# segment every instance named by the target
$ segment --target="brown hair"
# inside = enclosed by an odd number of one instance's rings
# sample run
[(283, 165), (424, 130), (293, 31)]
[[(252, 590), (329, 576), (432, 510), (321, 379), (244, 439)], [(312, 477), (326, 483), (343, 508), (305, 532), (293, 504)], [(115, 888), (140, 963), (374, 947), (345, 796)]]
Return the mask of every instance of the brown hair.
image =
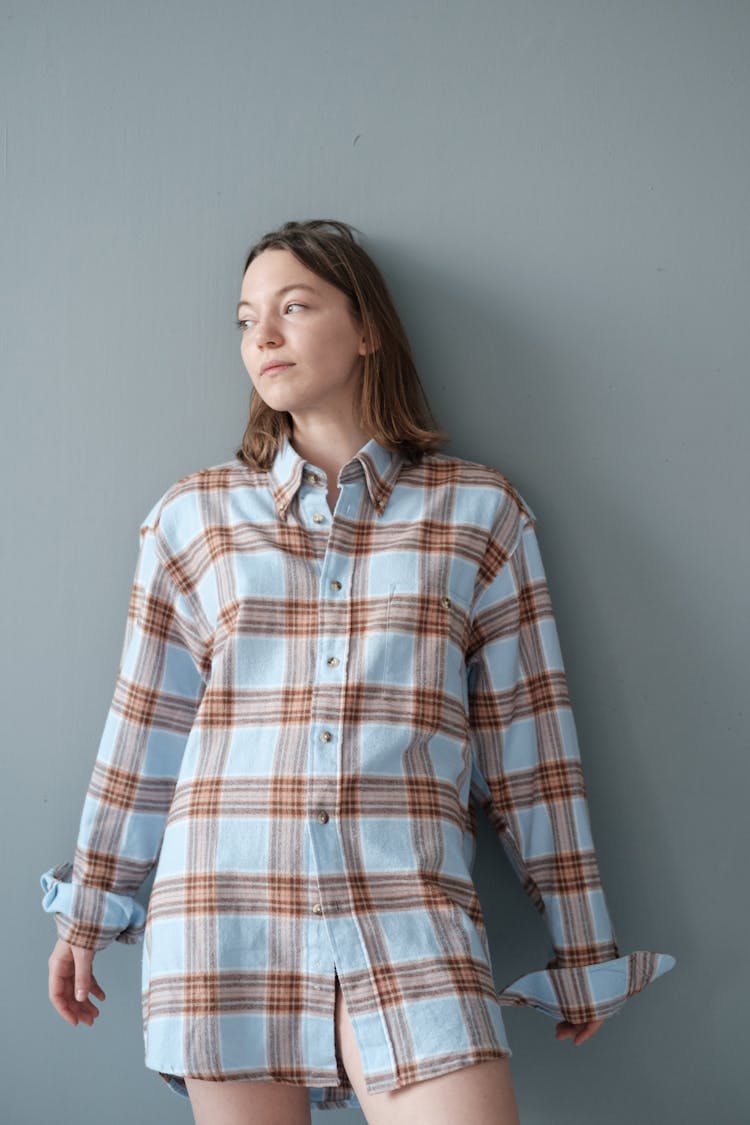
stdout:
[[(355, 239), (354, 228), (343, 222), (331, 220), (290, 221), (263, 236), (247, 253), (242, 277), (252, 261), (267, 249), (287, 249), (306, 267), (345, 294), (355, 317), (364, 330), (368, 347), (358, 391), (357, 406), (361, 428), (386, 448), (400, 453), (414, 463), (426, 452), (437, 449), (448, 441), (450, 436), (439, 428), (430, 408), (414, 363), (409, 341), (384, 280), (375, 263)], [(284, 434), (292, 438), (293, 422), (289, 412), (273, 410), (252, 388), (248, 422), (236, 456), (254, 468), (269, 469)]]

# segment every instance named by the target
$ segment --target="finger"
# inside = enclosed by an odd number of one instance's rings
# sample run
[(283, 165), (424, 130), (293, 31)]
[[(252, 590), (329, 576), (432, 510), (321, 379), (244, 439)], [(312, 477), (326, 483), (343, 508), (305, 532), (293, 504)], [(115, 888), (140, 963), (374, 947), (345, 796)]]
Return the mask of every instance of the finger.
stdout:
[(91, 979), (91, 992), (100, 1000), (106, 1000), (106, 995), (93, 973)]
[(602, 1025), (603, 1021), (599, 1020), (595, 1020), (588, 1023), (580, 1028), (574, 1041), (574, 1045), (577, 1046), (591, 1038), (598, 1030)]
[(89, 999), (83, 1002), (76, 1000), (71, 992), (67, 992), (53, 1001), (55, 1007), (63, 1019), (75, 1026), (80, 1022), (90, 1027), (100, 1012), (96, 1005)]
[(83, 1005), (79, 1002), (77, 1002), (78, 1015), (81, 1022), (88, 1026), (92, 1026), (95, 1019), (99, 1016), (100, 1012), (96, 1005), (92, 1001), (88, 1000)]
[(71, 946), (75, 968), (75, 1000), (81, 1004), (85, 1004), (92, 989), (93, 976), (91, 967), (93, 960), (93, 951), (73, 946)]
[(72, 1010), (70, 1003), (64, 998), (51, 999), (55, 1009), (62, 1018), (73, 1026), (77, 1026), (79, 1021), (78, 1017)]
[(89, 999), (89, 994), (93, 993), (98, 999), (104, 999), (104, 993), (93, 974), (92, 967), (95, 951), (75, 946), (70, 946), (75, 966), (75, 994), (70, 1003), (69, 1007), (75, 1017), (86, 1025), (91, 1026), (100, 1013), (99, 1008)]
[(66, 943), (58, 942), (49, 959), (48, 995), (51, 1003), (60, 1016), (68, 1022), (75, 1026), (79, 1020), (71, 1008), (73, 993), (74, 964), (71, 949)]
[(579, 1046), (593, 1035), (601, 1025), (603, 1021), (590, 1021), (589, 1023), (581, 1024), (572, 1024), (568, 1022), (559, 1023), (556, 1028), (556, 1039), (561, 1040), (568, 1038), (572, 1038), (574, 1042), (574, 1046)]
[(91, 971), (91, 963), (93, 959), (93, 951), (78, 948), (60, 940), (56, 945), (49, 959), (49, 974), (48, 995), (53, 1006), (61, 1017), (73, 1026), (77, 1026), (80, 1021), (90, 1027), (99, 1014), (99, 1008), (87, 997), (82, 1001), (75, 999), (76, 973), (76, 956), (83, 965), (84, 975), (87, 967), (90, 984), (90, 991), (100, 999), (104, 999), (104, 993)]

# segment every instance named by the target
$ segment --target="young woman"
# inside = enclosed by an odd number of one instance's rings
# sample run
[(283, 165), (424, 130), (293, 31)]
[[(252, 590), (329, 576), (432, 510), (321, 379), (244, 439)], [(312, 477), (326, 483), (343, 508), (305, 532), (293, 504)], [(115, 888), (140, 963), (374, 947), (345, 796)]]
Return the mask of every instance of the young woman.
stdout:
[[(44, 873), (44, 908), (56, 916), (59, 938), (50, 959), (50, 1000), (64, 1019), (91, 1025), (105, 996), (92, 971), (93, 953), (113, 940), (144, 942), (143, 991), (146, 1063), (190, 1098), (197, 1125), (309, 1122), (310, 1109), (360, 1105), (369, 1123), (511, 1125), (518, 1120), (500, 1005), (529, 1004), (557, 1018), (557, 1036), (583, 1043), (624, 1001), (674, 964), (668, 955), (639, 952), (620, 957), (601, 887), (559, 647), (530, 508), (497, 469), (439, 453), (444, 441), (427, 404), (406, 337), (382, 277), (346, 223), (315, 221), (287, 224), (262, 238), (246, 257), (238, 309), (242, 357), (253, 385), (249, 421), (236, 458), (182, 477), (156, 502), (144, 522), (116, 687), (86, 798), (74, 861)], [(552, 960), (497, 994), (481, 911), (471, 877), (477, 804), (484, 807), (551, 934)], [(147, 913), (133, 896), (159, 857)]]

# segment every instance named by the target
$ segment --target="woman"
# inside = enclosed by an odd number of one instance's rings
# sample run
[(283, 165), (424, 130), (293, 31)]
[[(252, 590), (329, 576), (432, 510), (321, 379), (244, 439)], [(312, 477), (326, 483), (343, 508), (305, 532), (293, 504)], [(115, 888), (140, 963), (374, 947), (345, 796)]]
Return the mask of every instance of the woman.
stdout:
[[(446, 439), (429, 410), (399, 318), (380, 274), (345, 223), (314, 221), (287, 224), (258, 241), (246, 258), (238, 310), (242, 357), (253, 384), (249, 422), (235, 459), (181, 478), (155, 504), (145, 520), (116, 687), (85, 804), (74, 861), (44, 874), (45, 909), (55, 914), (60, 937), (50, 959), (50, 999), (65, 1020), (92, 1024), (104, 995), (92, 972), (93, 953), (113, 940), (145, 940), (143, 973), (146, 1062), (189, 1099), (198, 1125), (309, 1121), (310, 1107), (361, 1106), (370, 1123), (474, 1121), (475, 1125), (509, 1125), (518, 1121), (500, 1005), (530, 1004), (558, 1019), (557, 1036), (581, 1044), (632, 995), (673, 965), (672, 957), (642, 952), (620, 957), (599, 880), (572, 717), (531, 509), (497, 470), (438, 452)], [(548, 965), (496, 993), (479, 902), (472, 883), (476, 803), (484, 806), (529, 894), (549, 927), (554, 953)], [(147, 914), (132, 897), (159, 856)]]

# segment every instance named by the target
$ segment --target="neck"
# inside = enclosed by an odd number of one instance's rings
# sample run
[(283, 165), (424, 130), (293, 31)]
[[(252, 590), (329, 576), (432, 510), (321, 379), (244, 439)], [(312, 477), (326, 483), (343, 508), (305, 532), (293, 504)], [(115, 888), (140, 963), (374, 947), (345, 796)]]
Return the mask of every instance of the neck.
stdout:
[(370, 435), (366, 433), (354, 424), (344, 424), (339, 420), (327, 420), (309, 424), (300, 424), (299, 419), (294, 419), (291, 443), (293, 447), (301, 457), (325, 471), (329, 479), (329, 486), (334, 485), (339, 471), (369, 439)]

